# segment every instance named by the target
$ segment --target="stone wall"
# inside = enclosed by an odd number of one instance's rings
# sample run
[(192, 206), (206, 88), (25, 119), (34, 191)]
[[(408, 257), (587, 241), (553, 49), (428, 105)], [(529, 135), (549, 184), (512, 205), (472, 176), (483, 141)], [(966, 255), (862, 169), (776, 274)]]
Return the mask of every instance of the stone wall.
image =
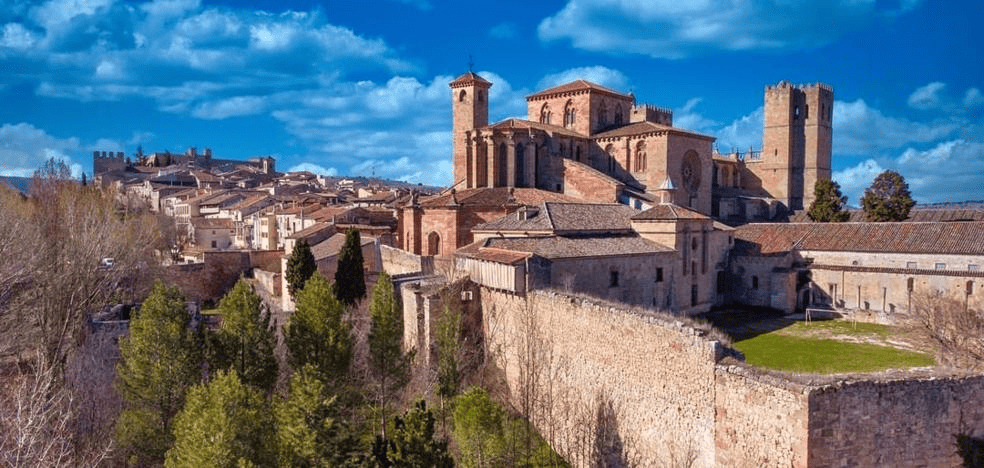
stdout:
[(801, 385), (795, 385), (781, 379), (761, 374), (741, 366), (721, 366), (716, 369), (715, 380), (715, 419), (716, 466), (727, 467), (751, 466), (756, 467), (806, 467), (808, 452), (808, 396)]
[(563, 159), (563, 194), (598, 203), (618, 203), (617, 196), (624, 185), (586, 165), (569, 159)]
[(810, 397), (809, 444), (809, 466), (928, 467), (947, 467), (960, 466), (961, 462), (955, 451), (954, 434), (965, 432), (978, 438), (984, 435), (984, 376), (967, 377), (927, 377), (881, 381), (873, 380), (833, 384), (812, 389)]
[(694, 455), (698, 466), (714, 466), (714, 375), (719, 343), (702, 336), (703, 331), (655, 316), (621, 310), (601, 303), (551, 292), (535, 291), (525, 298), (483, 288), (481, 294), (485, 335), (489, 356), (504, 370), (513, 408), (527, 414), (547, 440), (575, 466), (589, 466), (586, 449), (601, 445), (609, 458), (616, 462), (635, 461), (644, 466), (663, 466), (659, 461)]
[(384, 245), (380, 245), (380, 254), (382, 265), (382, 269), (390, 275), (395, 275), (407, 273), (421, 272), (424, 274), (430, 274), (434, 272), (433, 257), (416, 255), (405, 250)]
[[(488, 357), (503, 370), (512, 410), (527, 416), (552, 446), (575, 466), (593, 466), (589, 454), (600, 454), (609, 465), (676, 466), (690, 459), (696, 467), (722, 466), (789, 467), (878, 466), (890, 467), (958, 466), (954, 447), (954, 433), (984, 438), (984, 375), (958, 375), (941, 368), (856, 376), (792, 376), (753, 369), (740, 363), (721, 364), (722, 347), (705, 332), (667, 316), (552, 291), (533, 291), (525, 297), (483, 288), (479, 291)], [(419, 327), (407, 327), (410, 346), (424, 347), (434, 309), (406, 313), (407, 324), (417, 322)], [(405, 305), (414, 300), (404, 296)]]

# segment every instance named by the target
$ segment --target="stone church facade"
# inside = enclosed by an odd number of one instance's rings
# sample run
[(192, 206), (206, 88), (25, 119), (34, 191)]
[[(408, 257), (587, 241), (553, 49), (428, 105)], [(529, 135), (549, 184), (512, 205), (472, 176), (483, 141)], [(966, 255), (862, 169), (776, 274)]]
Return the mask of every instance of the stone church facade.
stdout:
[[(815, 181), (830, 178), (833, 89), (825, 84), (797, 86), (784, 82), (766, 88), (762, 149), (743, 153), (717, 154), (712, 150), (715, 138), (673, 126), (671, 110), (636, 102), (635, 97), (581, 79), (554, 87), (527, 96), (528, 119), (510, 119), (489, 125), (488, 90), (494, 84), (469, 71), (452, 82), (454, 188), (459, 189), (519, 187), (566, 193), (591, 201), (625, 203), (641, 209), (652, 206), (654, 188), (669, 179), (675, 188), (672, 203), (720, 218), (767, 219), (809, 206)], [(602, 190), (583, 189), (587, 179), (597, 179)]]

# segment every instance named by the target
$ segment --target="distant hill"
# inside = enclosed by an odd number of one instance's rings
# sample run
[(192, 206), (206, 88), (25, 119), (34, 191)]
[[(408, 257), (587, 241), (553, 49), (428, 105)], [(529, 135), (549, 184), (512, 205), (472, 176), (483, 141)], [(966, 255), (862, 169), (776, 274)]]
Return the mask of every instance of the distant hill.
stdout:
[(0, 176), (0, 181), (9, 185), (19, 191), (26, 194), (29, 191), (30, 183), (32, 179), (31, 177), (22, 177), (4, 176)]

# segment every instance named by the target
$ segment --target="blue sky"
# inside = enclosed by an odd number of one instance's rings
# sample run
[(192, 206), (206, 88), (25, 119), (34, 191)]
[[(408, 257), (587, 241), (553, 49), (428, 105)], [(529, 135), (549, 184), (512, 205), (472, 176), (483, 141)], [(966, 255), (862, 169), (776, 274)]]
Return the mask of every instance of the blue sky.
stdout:
[(638, 101), (674, 109), (675, 125), (718, 137), (719, 148), (760, 146), (763, 88), (779, 81), (829, 83), (835, 90), (833, 175), (856, 206), (865, 186), (884, 168), (902, 172), (918, 202), (984, 200), (984, 66), (979, 49), (984, 42), (984, 8), (978, 2), (906, 0), (744, 0), (592, 0), (467, 2), (427, 0), (325, 1), (87, 0), (3, 1), (0, 10), (0, 175), (30, 175), (47, 157), (55, 157), (91, 174), (91, 151), (184, 151), (188, 146), (211, 147), (216, 157), (238, 159), (273, 154), (280, 170), (305, 169), (327, 174), (380, 176), (443, 186), (451, 183), (449, 80), (468, 70), (470, 55), (476, 70), (492, 81), (491, 120), (525, 115), (524, 95), (567, 80), (581, 78), (636, 94)]

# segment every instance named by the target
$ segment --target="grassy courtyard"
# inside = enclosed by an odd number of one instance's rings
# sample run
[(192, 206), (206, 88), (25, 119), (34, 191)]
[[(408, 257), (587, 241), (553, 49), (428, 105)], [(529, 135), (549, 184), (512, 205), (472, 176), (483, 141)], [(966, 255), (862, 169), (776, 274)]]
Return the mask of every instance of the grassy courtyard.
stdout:
[(884, 325), (837, 320), (814, 321), (809, 323), (778, 317), (772, 317), (751, 323), (747, 322), (739, 327), (725, 327), (725, 331), (734, 339), (732, 346), (745, 354), (746, 362), (758, 367), (790, 372), (820, 374), (872, 372), (890, 369), (931, 366), (936, 363), (932, 351), (908, 345), (903, 330)]

